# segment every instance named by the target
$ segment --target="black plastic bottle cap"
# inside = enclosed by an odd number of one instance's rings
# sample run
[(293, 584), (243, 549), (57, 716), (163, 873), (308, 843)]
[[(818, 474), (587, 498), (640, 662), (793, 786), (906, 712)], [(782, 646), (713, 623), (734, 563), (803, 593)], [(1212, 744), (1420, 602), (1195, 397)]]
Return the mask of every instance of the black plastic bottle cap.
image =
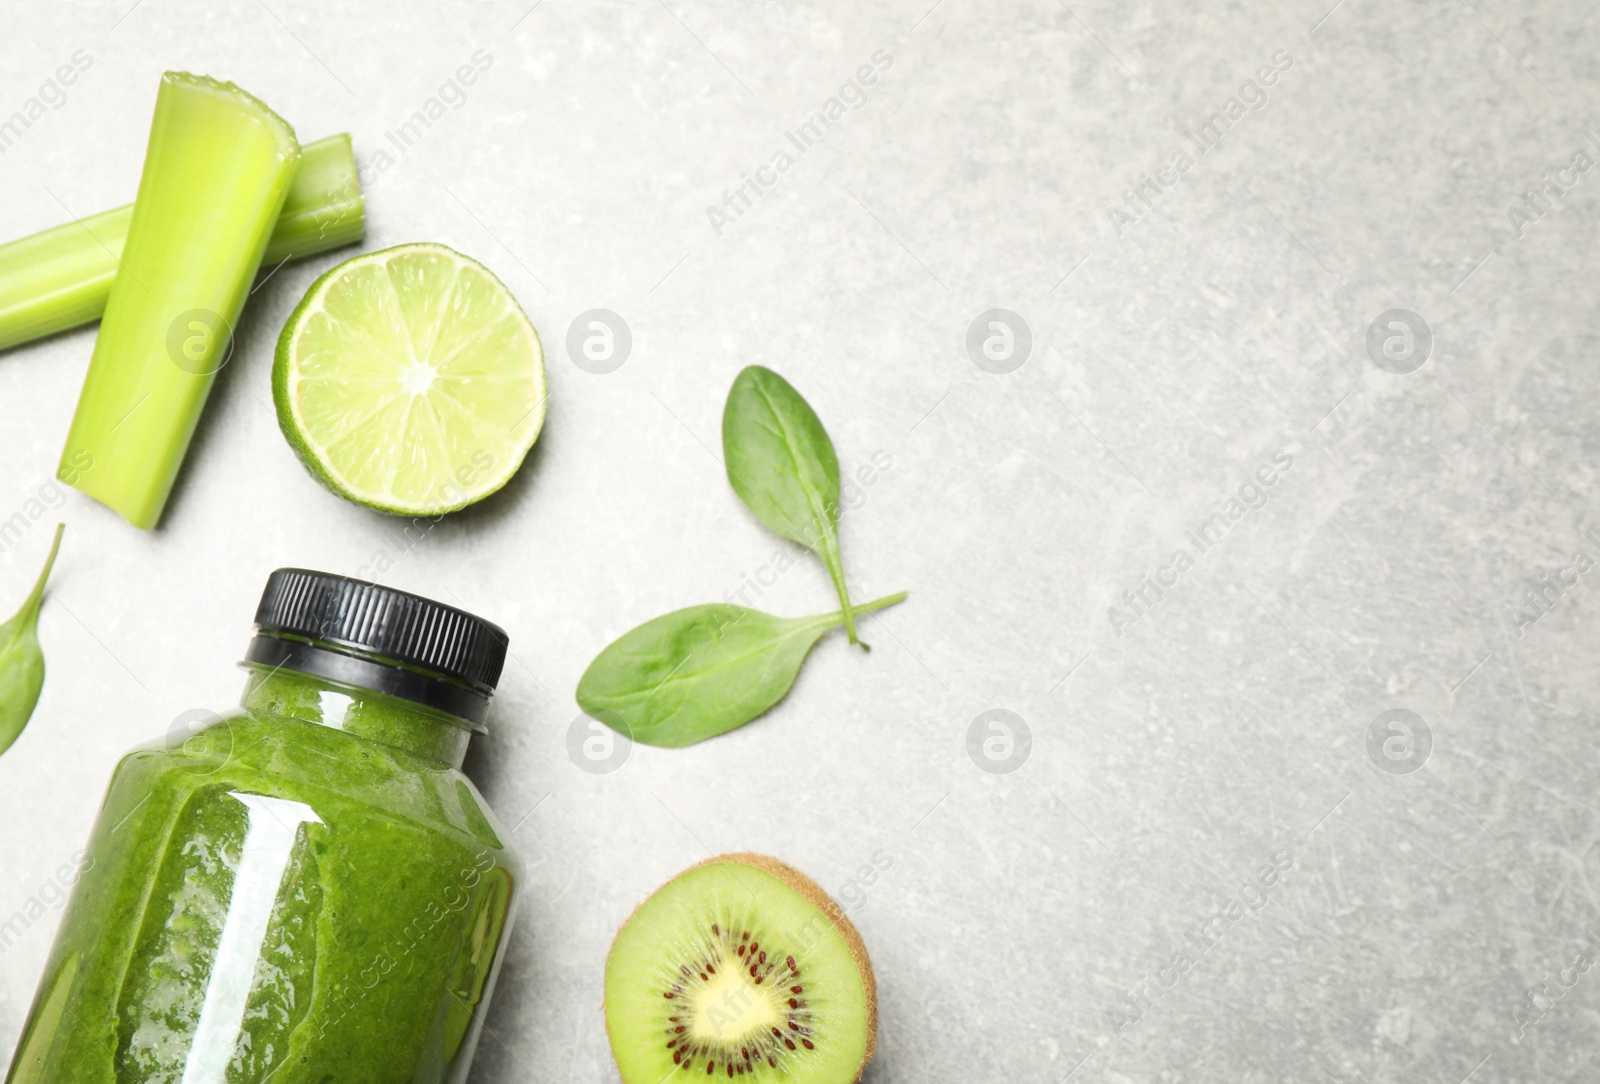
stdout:
[(244, 661), (261, 666), (294, 670), (405, 699), (454, 715), (481, 727), (507, 655), (508, 635), (499, 626), (454, 607), (374, 583), (310, 570), (283, 567), (270, 575), (255, 617), (257, 632)]

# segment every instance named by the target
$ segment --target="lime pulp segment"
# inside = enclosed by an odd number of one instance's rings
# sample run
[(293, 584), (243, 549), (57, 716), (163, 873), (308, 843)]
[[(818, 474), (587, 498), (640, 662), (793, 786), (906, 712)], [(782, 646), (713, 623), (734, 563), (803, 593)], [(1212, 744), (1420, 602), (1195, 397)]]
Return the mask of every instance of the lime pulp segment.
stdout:
[(542, 349), (537, 333), (506, 287), (481, 264), (438, 244), (410, 244), (357, 257), (331, 270), (314, 284), (291, 317), (280, 338), (274, 370), (274, 394), (284, 434), (314, 476), (342, 497), (395, 515), (433, 515), (462, 508), (498, 490), (516, 472), (538, 435), (545, 417), (546, 386)]

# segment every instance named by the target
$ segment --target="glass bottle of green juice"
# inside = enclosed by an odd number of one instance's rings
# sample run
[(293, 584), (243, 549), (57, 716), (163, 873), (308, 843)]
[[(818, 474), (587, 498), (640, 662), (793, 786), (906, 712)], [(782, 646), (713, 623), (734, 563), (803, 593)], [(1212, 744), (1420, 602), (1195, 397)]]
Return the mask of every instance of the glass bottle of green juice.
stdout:
[(460, 610), (374, 584), (305, 570), (280, 569), (267, 582), (244, 666), (248, 677), (240, 711), (129, 753), (113, 776), (7, 1079), (8, 1084), (390, 1084), (464, 1081), (508, 935), (521, 869), (502, 828), (460, 768), (471, 734), (481, 731), (507, 651), (502, 629)]

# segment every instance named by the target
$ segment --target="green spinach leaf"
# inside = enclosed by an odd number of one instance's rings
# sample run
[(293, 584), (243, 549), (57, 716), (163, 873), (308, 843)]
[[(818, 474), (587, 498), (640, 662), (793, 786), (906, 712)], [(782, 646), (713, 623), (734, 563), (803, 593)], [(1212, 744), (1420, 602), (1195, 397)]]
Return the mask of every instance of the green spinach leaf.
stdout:
[(842, 607), (842, 618), (851, 644), (859, 643), (844, 574), (837, 533), (840, 492), (839, 466), (833, 444), (815, 411), (783, 377), (762, 366), (749, 366), (740, 372), (728, 394), (722, 421), (724, 457), (729, 480), (738, 496), (762, 522), (777, 533), (812, 550), (825, 563)]
[[(639, 743), (677, 748), (696, 743), (752, 721), (785, 697), (810, 649), (825, 632), (844, 623), (845, 613), (786, 619), (732, 604), (708, 604), (675, 611), (636, 627), (606, 647), (590, 664), (577, 687), (577, 701), (585, 712)], [(866, 613), (897, 604), (907, 596), (903, 592), (859, 606), (855, 612)]]
[(31, 717), (42, 690), (46, 665), (37, 637), (37, 621), (45, 587), (60, 547), (64, 525), (58, 525), (47, 561), (32, 591), (16, 615), (0, 627), (0, 753), (5, 752), (16, 740)]

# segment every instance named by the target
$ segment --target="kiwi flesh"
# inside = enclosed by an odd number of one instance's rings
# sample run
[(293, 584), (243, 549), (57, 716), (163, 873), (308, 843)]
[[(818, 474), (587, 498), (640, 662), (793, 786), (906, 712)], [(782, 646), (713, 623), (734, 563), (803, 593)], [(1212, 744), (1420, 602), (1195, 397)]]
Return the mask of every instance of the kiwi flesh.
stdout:
[(619, 931), (606, 962), (605, 1010), (609, 1040), (624, 1084), (662, 1084), (668, 1077), (741, 1079), (748, 1084), (851, 1084), (859, 1079), (875, 1047), (877, 1016), (875, 981), (865, 945), (840, 907), (810, 878), (773, 857), (737, 852), (710, 859), (669, 880), (636, 909)]

